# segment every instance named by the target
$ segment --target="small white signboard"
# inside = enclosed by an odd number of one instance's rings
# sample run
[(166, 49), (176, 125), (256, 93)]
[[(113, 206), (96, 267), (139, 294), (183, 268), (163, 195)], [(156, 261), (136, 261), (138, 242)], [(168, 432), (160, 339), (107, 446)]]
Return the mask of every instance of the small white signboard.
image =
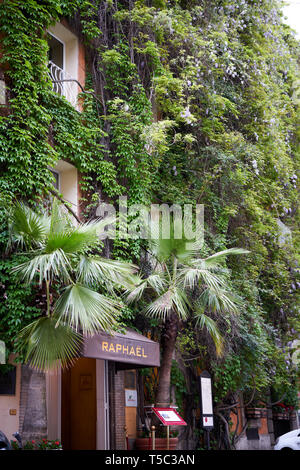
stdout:
[(202, 406), (202, 414), (205, 415), (212, 415), (213, 413), (212, 393), (211, 386), (211, 379), (209, 378), (201, 377), (201, 386)]
[(213, 427), (214, 423), (213, 422), (213, 418), (212, 416), (210, 417), (203, 417), (203, 427)]
[(135, 390), (130, 390), (126, 389), (125, 392), (125, 406), (128, 407), (137, 407), (137, 391)]
[(211, 375), (207, 371), (203, 371), (200, 376), (200, 387), (201, 403), (202, 423), (202, 427), (208, 431), (214, 428), (213, 411), (212, 385)]
[(167, 410), (169, 411), (160, 411), (160, 414), (163, 419), (167, 422), (181, 422), (181, 418), (172, 410)]
[(186, 425), (186, 423), (177, 412), (175, 409), (169, 408), (158, 408), (154, 407), (153, 410), (156, 415), (163, 424), (163, 425), (169, 427), (171, 424), (171, 426), (175, 426)]

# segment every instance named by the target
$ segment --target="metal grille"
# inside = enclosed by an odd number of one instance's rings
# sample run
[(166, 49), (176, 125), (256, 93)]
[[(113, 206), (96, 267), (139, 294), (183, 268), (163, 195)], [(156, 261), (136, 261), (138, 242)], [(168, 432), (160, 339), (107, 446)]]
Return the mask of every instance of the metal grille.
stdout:
[(65, 97), (77, 110), (78, 108), (78, 102), (77, 98), (78, 94), (78, 87), (77, 80), (75, 79), (69, 74), (51, 61), (49, 61), (48, 66), (50, 78), (52, 82), (53, 86), (53, 91), (58, 94)]

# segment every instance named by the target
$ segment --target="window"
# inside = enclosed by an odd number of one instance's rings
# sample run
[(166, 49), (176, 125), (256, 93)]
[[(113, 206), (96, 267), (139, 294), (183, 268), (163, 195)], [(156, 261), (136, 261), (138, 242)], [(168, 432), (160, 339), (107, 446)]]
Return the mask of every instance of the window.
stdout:
[(60, 95), (64, 95), (64, 81), (63, 83), (64, 75), (64, 44), (59, 40), (50, 34), (48, 34), (49, 56), (49, 68), (50, 74), (53, 84), (53, 90)]
[(127, 389), (135, 389), (136, 387), (136, 371), (134, 370), (125, 370), (124, 377), (124, 388)]
[(49, 55), (49, 60), (61, 69), (65, 68), (64, 67), (64, 44), (59, 40), (50, 34), (48, 34)]
[(60, 176), (58, 172), (53, 170), (50, 170), (54, 178), (54, 180), (53, 185), (55, 189), (59, 191), (60, 189), (60, 178), (59, 178)]
[(48, 30), (49, 60), (48, 66), (49, 68), (49, 74), (53, 84), (53, 90), (60, 95), (64, 96), (77, 110), (78, 108), (77, 97), (80, 90), (78, 83), (79, 51), (79, 46), (77, 37), (68, 29), (59, 22)]

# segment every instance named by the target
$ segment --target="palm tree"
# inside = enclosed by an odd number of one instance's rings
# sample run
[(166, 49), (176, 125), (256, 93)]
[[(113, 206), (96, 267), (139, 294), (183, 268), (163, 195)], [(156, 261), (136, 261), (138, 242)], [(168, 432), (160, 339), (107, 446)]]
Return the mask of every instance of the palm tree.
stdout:
[[(222, 353), (223, 341), (222, 336), (215, 322), (208, 314), (214, 312), (237, 312), (238, 308), (234, 295), (229, 291), (225, 275), (225, 269), (221, 267), (227, 256), (248, 253), (245, 249), (234, 248), (225, 250), (204, 258), (199, 257), (196, 243), (190, 250), (184, 239), (178, 240), (171, 236), (169, 240), (158, 237), (150, 242), (150, 250), (148, 254), (148, 259), (151, 266), (151, 273), (145, 278), (139, 277), (136, 287), (132, 290), (127, 292), (127, 299), (128, 303), (140, 300), (147, 290), (152, 291), (152, 301), (143, 309), (146, 315), (161, 320), (163, 324), (161, 343), (162, 353), (158, 387), (156, 395), (156, 406), (169, 406), (170, 400), (170, 379), (173, 355), (177, 337), (182, 321), (187, 320), (189, 316), (193, 315), (196, 321), (196, 326), (200, 328), (206, 328), (213, 340), (218, 354)], [(195, 300), (195, 288), (199, 293)]]
[(26, 361), (33, 367), (43, 371), (59, 364), (65, 368), (79, 353), (84, 335), (92, 335), (100, 330), (110, 332), (117, 323), (117, 319), (120, 314), (122, 304), (115, 293), (115, 289), (130, 288), (133, 274), (137, 268), (129, 263), (108, 259), (92, 254), (99, 249), (99, 238), (108, 222), (104, 221), (74, 225), (58, 203), (54, 201), (50, 216), (35, 212), (26, 205), (18, 203), (14, 206), (10, 218), (10, 232), (9, 248), (15, 247), (19, 251), (28, 255), (28, 261), (19, 264), (13, 269), (25, 283), (39, 285), (46, 293), (46, 304), (41, 316), (18, 333), (18, 347), (26, 352)]

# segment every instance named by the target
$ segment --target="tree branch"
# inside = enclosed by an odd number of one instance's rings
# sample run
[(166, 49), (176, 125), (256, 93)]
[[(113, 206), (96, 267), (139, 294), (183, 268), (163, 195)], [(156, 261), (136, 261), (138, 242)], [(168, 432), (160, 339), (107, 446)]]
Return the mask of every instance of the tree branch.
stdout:
[(69, 203), (62, 198), (56, 190), (55, 188), (49, 188), (50, 193), (55, 197), (66, 207), (69, 212), (76, 220), (80, 225), (81, 222), (79, 218), (75, 212), (69, 207)]

